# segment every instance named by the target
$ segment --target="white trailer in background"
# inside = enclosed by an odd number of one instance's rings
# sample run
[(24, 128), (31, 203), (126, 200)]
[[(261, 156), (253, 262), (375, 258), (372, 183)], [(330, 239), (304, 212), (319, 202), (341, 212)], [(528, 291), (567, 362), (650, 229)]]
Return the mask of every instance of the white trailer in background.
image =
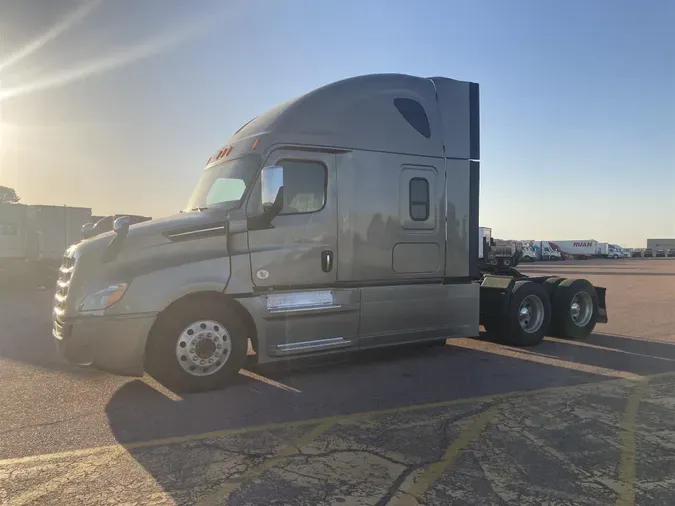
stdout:
[(5, 264), (11, 259), (23, 259), (26, 255), (26, 206), (17, 204), (0, 203), (0, 262)]
[(80, 240), (82, 226), (91, 220), (91, 209), (73, 207), (12, 204), (0, 204), (0, 285), (19, 286), (32, 283), (49, 284), (55, 276), (64, 254), (69, 247)]
[(28, 238), (28, 256), (40, 260), (56, 260), (61, 261), (64, 253), (70, 246), (81, 239), (83, 225), (91, 221), (91, 209), (78, 207), (35, 205), (30, 205), (27, 210), (27, 221), (29, 233)]
[(479, 259), (484, 259), (485, 249), (485, 245), (490, 246), (491, 242), (491, 228), (485, 227), (479, 227)]
[(587, 259), (596, 255), (596, 253), (598, 242), (595, 240), (563, 240), (561, 241), (548, 241), (551, 245), (561, 252), (564, 258), (569, 259)]

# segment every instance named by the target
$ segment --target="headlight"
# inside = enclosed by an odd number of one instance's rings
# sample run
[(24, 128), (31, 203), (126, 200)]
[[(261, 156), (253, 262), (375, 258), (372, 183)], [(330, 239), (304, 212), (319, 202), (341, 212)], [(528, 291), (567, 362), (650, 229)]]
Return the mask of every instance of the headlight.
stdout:
[(103, 289), (87, 295), (79, 307), (79, 311), (83, 312), (92, 311), (100, 311), (106, 309), (119, 301), (127, 290), (128, 284), (124, 283), (114, 284)]

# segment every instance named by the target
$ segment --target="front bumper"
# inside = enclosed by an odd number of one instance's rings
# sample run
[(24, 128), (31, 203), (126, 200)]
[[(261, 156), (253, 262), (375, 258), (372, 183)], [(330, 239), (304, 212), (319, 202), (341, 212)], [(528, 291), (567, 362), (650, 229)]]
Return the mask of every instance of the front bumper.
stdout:
[(91, 367), (116, 374), (130, 376), (142, 376), (144, 371), (144, 357), (147, 338), (156, 317), (155, 313), (142, 315), (104, 316), (59, 320), (55, 319), (53, 323), (53, 334), (60, 354), (71, 363), (81, 366)]

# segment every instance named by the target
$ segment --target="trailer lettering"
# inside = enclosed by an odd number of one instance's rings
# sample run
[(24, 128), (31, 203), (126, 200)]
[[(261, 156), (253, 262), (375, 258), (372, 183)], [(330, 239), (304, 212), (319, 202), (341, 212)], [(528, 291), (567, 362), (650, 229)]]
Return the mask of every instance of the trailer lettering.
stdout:
[(593, 243), (589, 242), (573, 242), (573, 247), (591, 247)]

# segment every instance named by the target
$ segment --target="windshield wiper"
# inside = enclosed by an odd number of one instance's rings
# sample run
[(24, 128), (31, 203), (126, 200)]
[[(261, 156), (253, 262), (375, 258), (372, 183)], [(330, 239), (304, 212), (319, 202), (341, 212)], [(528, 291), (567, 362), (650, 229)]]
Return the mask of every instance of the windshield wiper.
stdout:
[(198, 211), (202, 212), (207, 210), (209, 208), (207, 207), (201, 207), (197, 206), (197, 207), (192, 208), (191, 211)]

